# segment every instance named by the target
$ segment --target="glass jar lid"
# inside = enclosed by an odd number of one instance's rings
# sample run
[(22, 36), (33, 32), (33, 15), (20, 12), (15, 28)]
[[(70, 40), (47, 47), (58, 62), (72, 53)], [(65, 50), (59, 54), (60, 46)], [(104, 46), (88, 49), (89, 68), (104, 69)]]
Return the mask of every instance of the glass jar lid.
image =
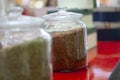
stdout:
[(40, 18), (33, 17), (21, 15), (23, 10), (21, 9), (23, 8), (18, 7), (15, 7), (11, 8), (7, 10), (7, 15), (3, 18), (4, 17), (0, 17), (0, 30), (1, 28), (4, 29), (2, 28), (6, 29), (4, 28), (8, 29), (15, 28), (16, 27), (23, 28), (30, 27), (28, 28), (33, 27), (38, 27), (39, 26), (40, 28), (40, 24), (41, 26), (44, 22), (44, 20)]
[(42, 17), (46, 20), (51, 21), (51, 20), (55, 21), (59, 20), (58, 21), (64, 20), (68, 20), (81, 19), (83, 15), (78, 13), (71, 12), (67, 12), (66, 9), (68, 8), (65, 7), (61, 7), (63, 8), (58, 8), (58, 12), (49, 14)]

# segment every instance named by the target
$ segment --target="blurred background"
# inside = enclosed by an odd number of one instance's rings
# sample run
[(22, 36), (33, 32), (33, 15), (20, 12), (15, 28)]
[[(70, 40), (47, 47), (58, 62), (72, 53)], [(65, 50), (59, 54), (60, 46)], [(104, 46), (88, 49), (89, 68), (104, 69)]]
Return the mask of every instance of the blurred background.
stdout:
[[(19, 6), (23, 8), (23, 15), (27, 15), (31, 16), (40, 17), (44, 15), (49, 14), (55, 12), (56, 12), (58, 7), (67, 7), (67, 11), (69, 11), (79, 13), (84, 15), (82, 19), (80, 20), (82, 21), (86, 24), (88, 33), (88, 48), (91, 49), (96, 46), (98, 46), (98, 51), (100, 51), (101, 52), (103, 48), (105, 48), (109, 49), (109, 45), (112, 45), (107, 43), (111, 41), (116, 41), (120, 40), (120, 0), (73, 0), (75, 1), (71, 0), (8, 0), (10, 4), (6, 3), (6, 6), (15, 6), (13, 5)], [(106, 43), (106, 45), (100, 45), (101, 43), (105, 44)]]

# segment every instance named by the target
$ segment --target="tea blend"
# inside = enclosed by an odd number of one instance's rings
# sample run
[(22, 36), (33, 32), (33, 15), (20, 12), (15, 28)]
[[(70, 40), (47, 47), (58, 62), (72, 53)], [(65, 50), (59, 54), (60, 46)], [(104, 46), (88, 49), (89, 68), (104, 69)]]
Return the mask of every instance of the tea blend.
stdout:
[(11, 47), (1, 48), (0, 51), (0, 80), (50, 80), (50, 75), (47, 73), (50, 73), (49, 65), (47, 64), (48, 62), (46, 58), (47, 55), (44, 53), (47, 53), (46, 47), (46, 43), (45, 40), (41, 39), (38, 39), (28, 42), (16, 45)]
[(74, 28), (74, 29), (66, 31), (60, 32), (54, 32), (50, 33), (52, 37), (52, 49), (53, 65), (53, 70), (56, 71), (66, 72), (67, 71), (74, 71), (82, 68), (86, 66), (86, 53), (85, 42), (84, 35), (85, 37), (84, 30), (85, 29), (79, 28)]

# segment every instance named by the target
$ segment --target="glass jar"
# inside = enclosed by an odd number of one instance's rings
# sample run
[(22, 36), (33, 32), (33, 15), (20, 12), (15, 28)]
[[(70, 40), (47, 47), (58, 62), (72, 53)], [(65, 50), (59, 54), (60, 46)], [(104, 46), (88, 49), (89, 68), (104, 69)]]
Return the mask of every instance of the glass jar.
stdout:
[(87, 44), (86, 40), (87, 34), (87, 30), (85, 24), (82, 22), (80, 20), (82, 16), (82, 14), (75, 13), (71, 12), (66, 12), (66, 8), (60, 8), (58, 12), (56, 13), (54, 13), (43, 16), (43, 20), (44, 19), (46, 20), (44, 29), (51, 34), (52, 38), (52, 52), (53, 70), (56, 71), (65, 72), (74, 71), (80, 69), (81, 69), (87, 66)]
[(52, 80), (52, 75), (51, 56), (51, 36), (46, 32), (39, 27), (42, 27), (44, 22), (44, 20), (43, 19), (20, 15), (22, 12), (21, 8), (12, 8), (8, 10), (7, 10), (9, 15), (4, 18), (0, 18), (0, 80)]

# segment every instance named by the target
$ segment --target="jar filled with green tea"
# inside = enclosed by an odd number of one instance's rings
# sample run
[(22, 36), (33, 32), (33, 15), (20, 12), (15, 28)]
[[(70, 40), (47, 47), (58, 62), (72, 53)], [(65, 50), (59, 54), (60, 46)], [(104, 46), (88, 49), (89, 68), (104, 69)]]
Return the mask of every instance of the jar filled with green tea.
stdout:
[(67, 8), (60, 8), (58, 12), (49, 14), (42, 17), (46, 20), (44, 29), (51, 34), (52, 38), (52, 53), (53, 69), (55, 71), (62, 72), (66, 72), (78, 70), (83, 68), (87, 66), (87, 48), (86, 50), (87, 44), (86, 40), (87, 34), (86, 27), (84, 23), (80, 21), (82, 14), (75, 13), (71, 12), (67, 12), (66, 9)]
[(42, 27), (44, 22), (44, 20), (43, 19), (26, 16), (20, 15), (22, 9), (18, 7), (15, 7), (8, 10), (7, 11), (7, 15), (1, 18), (0, 16), (0, 80), (52, 80), (52, 75), (51, 56), (51, 36), (46, 32), (39, 27)]

